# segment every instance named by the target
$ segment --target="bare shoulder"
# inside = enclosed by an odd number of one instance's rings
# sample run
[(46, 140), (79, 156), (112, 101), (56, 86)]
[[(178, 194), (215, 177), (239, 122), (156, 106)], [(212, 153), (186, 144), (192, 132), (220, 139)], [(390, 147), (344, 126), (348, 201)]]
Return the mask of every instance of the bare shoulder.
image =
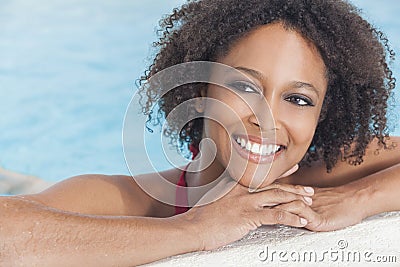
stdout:
[[(143, 216), (157, 216), (157, 211), (162, 210), (163, 206), (150, 196), (138, 185), (133, 177), (125, 175), (110, 175), (88, 174), (73, 177), (60, 182), (37, 194), (27, 195), (21, 197), (35, 201), (47, 206), (66, 211), (97, 215)], [(174, 170), (162, 172), (163, 176), (169, 178), (173, 182), (173, 178)], [(140, 175), (137, 177), (150, 178), (159, 174), (155, 173)]]
[(327, 173), (325, 165), (322, 161), (315, 162), (309, 167), (303, 167), (293, 175), (287, 178), (285, 182), (296, 184), (300, 184), (323, 187), (331, 186), (335, 186), (347, 183), (372, 174), (400, 163), (400, 136), (391, 136), (387, 141), (388, 149), (382, 149), (378, 143), (377, 139), (373, 139), (367, 148), (362, 164), (355, 166), (353, 166), (345, 162), (339, 160), (330, 173)]
[[(144, 213), (146, 208), (146, 201), (140, 201), (143, 196), (131, 176), (117, 175), (111, 175), (89, 174), (76, 176), (62, 181), (37, 194), (27, 195), (23, 197), (25, 198), (36, 201), (44, 205), (66, 211), (88, 214), (103, 215), (127, 215), (131, 213)], [(145, 205), (140, 207), (136, 203), (140, 202)]]

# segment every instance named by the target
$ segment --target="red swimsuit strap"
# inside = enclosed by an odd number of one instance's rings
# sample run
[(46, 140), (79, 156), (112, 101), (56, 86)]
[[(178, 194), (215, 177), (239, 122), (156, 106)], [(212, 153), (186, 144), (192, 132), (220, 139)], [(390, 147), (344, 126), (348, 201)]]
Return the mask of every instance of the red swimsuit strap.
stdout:
[[(177, 184), (176, 192), (176, 196), (175, 215), (180, 214), (185, 212), (189, 210), (188, 204), (188, 200), (187, 189), (186, 190), (187, 185), (185, 176), (188, 165), (187, 165), (184, 170), (181, 174), (179, 180)], [(198, 148), (194, 145), (190, 145), (189, 148), (192, 153), (192, 160), (196, 157), (199, 152)]]

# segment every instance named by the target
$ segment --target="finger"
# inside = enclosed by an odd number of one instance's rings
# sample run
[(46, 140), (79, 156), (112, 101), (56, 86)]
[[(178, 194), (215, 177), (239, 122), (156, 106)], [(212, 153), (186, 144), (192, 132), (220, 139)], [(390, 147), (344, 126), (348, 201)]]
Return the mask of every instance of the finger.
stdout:
[(310, 197), (283, 190), (279, 188), (274, 188), (269, 190), (261, 192), (254, 194), (249, 194), (251, 203), (255, 203), (258, 207), (264, 207), (269, 206), (269, 207), (284, 203), (287, 203), (298, 200), (303, 201), (306, 205), (310, 205), (312, 204), (312, 200)]
[(280, 176), (279, 178), (282, 178), (290, 175), (297, 171), (299, 169), (299, 165), (297, 164), (295, 165), (289, 170)]
[(307, 220), (297, 215), (281, 209), (264, 209), (260, 211), (259, 210), (258, 215), (261, 224), (266, 225), (282, 224), (291, 226), (296, 227), (303, 227), (308, 224)]
[(294, 201), (292, 202), (278, 205), (273, 208), (274, 209), (284, 210), (291, 213), (295, 214), (307, 220), (308, 224), (313, 223), (314, 224), (318, 222), (319, 218), (318, 214), (308, 205), (307, 205), (302, 201)]
[(256, 190), (256, 191), (253, 192), (260, 192), (272, 189), (279, 189), (296, 194), (308, 196), (310, 196), (314, 195), (314, 189), (311, 187), (307, 186), (295, 185), (280, 183), (274, 183), (270, 185)]

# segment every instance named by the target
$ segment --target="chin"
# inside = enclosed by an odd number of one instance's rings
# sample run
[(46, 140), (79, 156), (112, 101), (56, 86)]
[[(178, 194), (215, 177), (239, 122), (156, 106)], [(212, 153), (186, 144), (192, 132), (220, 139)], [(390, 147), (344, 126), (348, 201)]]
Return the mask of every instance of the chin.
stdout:
[[(280, 179), (279, 177), (288, 170), (280, 170), (272, 168), (267, 171), (266, 170), (262, 170), (257, 174), (256, 170), (251, 171), (251, 174), (244, 174), (242, 178), (240, 179), (234, 176), (231, 176), (241, 185), (248, 188), (253, 189), (262, 188), (270, 185)], [(252, 179), (253, 176), (256, 179)], [(248, 170), (245, 172), (248, 173)]]
[[(265, 187), (271, 184), (276, 180), (274, 179), (270, 179), (268, 176), (267, 178), (262, 180), (258, 179), (257, 178), (256, 182), (252, 181), (252, 179), (243, 177), (243, 178), (238, 181), (239, 184), (247, 188), (251, 189), (255, 189)], [(236, 179), (235, 179), (236, 181), (238, 180)]]

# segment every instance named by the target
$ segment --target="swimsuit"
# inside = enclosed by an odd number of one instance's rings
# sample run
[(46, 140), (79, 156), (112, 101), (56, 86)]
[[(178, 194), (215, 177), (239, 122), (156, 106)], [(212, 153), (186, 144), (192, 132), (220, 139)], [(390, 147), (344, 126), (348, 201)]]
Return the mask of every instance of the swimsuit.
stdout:
[[(179, 180), (177, 184), (176, 193), (175, 215), (183, 213), (189, 210), (187, 190), (186, 187), (187, 187), (186, 178), (186, 172), (188, 165), (187, 165), (181, 174)], [(199, 152), (198, 148), (194, 145), (190, 145), (189, 148), (192, 153), (192, 160), (196, 157)]]

